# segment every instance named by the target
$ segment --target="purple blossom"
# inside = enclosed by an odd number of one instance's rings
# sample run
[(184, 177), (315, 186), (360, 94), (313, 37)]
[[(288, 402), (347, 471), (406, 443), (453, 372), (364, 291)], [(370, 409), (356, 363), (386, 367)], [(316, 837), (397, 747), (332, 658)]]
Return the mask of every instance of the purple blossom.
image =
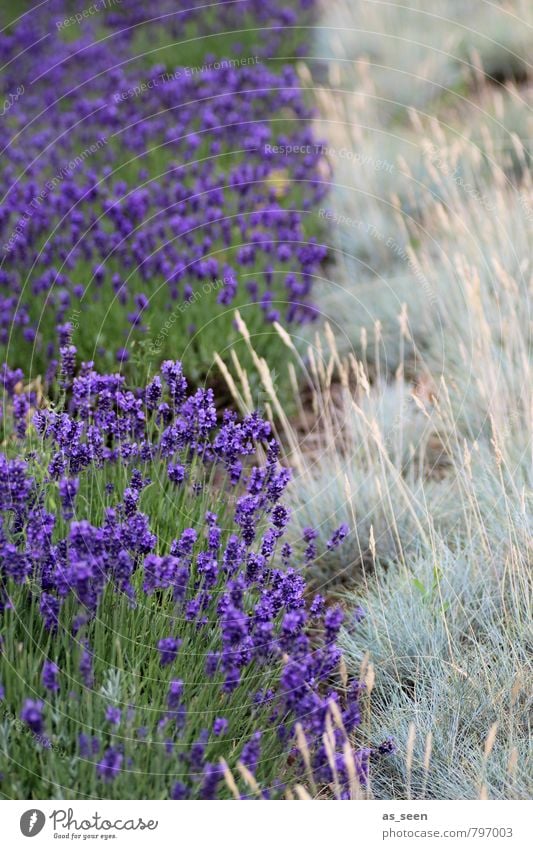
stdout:
[(157, 645), (160, 653), (160, 661), (162, 666), (164, 666), (172, 664), (176, 658), (181, 641), (172, 637), (160, 639)]
[(58, 667), (53, 661), (46, 660), (43, 665), (42, 674), (42, 680), (43, 686), (51, 692), (59, 692), (59, 687), (58, 677), (59, 671)]
[(200, 798), (208, 800), (212, 800), (216, 798), (217, 785), (223, 776), (222, 766), (219, 764), (206, 763), (203, 770), (202, 781), (200, 792)]
[(213, 723), (213, 734), (217, 737), (222, 736), (226, 731), (228, 727), (228, 720), (222, 717), (216, 717)]
[(337, 548), (343, 541), (349, 533), (349, 527), (346, 523), (342, 523), (334, 532), (331, 537), (327, 542), (327, 548), (330, 550)]
[(113, 726), (119, 726), (121, 719), (121, 710), (117, 707), (110, 705), (106, 707), (105, 717), (107, 722), (108, 722)]
[(180, 704), (183, 693), (183, 681), (179, 679), (170, 682), (168, 694), (167, 699), (167, 703), (170, 710), (175, 710)]
[(325, 600), (323, 596), (316, 593), (310, 606), (310, 612), (312, 616), (320, 616), (323, 614), (325, 607)]
[(75, 499), (79, 489), (79, 481), (76, 477), (72, 479), (64, 478), (59, 481), (59, 493), (63, 511), (63, 515), (66, 520), (72, 518), (74, 510)]
[(176, 484), (182, 483), (185, 479), (186, 474), (185, 467), (180, 464), (169, 464), (168, 469), (168, 474), (169, 480)]
[(336, 639), (344, 618), (344, 614), (341, 608), (337, 606), (338, 607), (329, 608), (326, 613), (324, 619), (326, 641), (332, 641)]
[(53, 631), (57, 629), (59, 613), (61, 604), (58, 598), (44, 591), (41, 596), (40, 605), (40, 611), (43, 618), (46, 630)]
[(393, 738), (386, 738), (378, 747), (378, 753), (383, 756), (388, 755), (394, 754), (397, 750), (397, 746)]
[(27, 699), (24, 704), (20, 714), (21, 719), (35, 735), (41, 735), (44, 728), (44, 716), (43, 718), (44, 705), (42, 701), (38, 700)]
[(103, 757), (99, 762), (96, 767), (98, 775), (104, 782), (109, 783), (113, 782), (120, 772), (123, 760), (123, 755), (116, 749), (110, 746), (105, 752)]
[(184, 783), (178, 781), (174, 783), (170, 793), (170, 798), (173, 800), (184, 800), (189, 798), (189, 793)]
[(78, 736), (78, 750), (81, 757), (85, 758), (89, 757), (90, 751), (91, 753), (90, 738), (82, 732)]
[(93, 673), (93, 657), (91, 652), (88, 647), (83, 649), (79, 665), (79, 670), (83, 681), (86, 687), (91, 688), (94, 682)]
[(240, 758), (241, 762), (249, 769), (252, 774), (256, 772), (260, 757), (261, 749), (260, 743), (261, 739), (261, 732), (255, 732), (253, 736), (243, 747)]

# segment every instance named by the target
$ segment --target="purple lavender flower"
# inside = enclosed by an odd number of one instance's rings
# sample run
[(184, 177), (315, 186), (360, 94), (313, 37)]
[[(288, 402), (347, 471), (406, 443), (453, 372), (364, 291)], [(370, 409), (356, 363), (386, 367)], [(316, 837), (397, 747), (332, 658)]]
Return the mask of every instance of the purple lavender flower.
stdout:
[(183, 371), (180, 363), (169, 361), (165, 361), (161, 367), (161, 373), (167, 385), (172, 402), (176, 405), (184, 399), (187, 388), (187, 383), (183, 375)]
[(158, 641), (158, 649), (160, 653), (160, 661), (162, 666), (164, 666), (172, 664), (176, 658), (181, 641), (172, 637), (167, 637)]
[(327, 548), (330, 550), (337, 548), (343, 541), (349, 533), (349, 527), (346, 523), (342, 523), (334, 532), (331, 537), (327, 542)]
[(147, 408), (150, 410), (156, 410), (162, 396), (162, 386), (160, 377), (156, 376), (146, 388), (145, 399)]
[(338, 607), (329, 608), (325, 614), (324, 621), (326, 637), (326, 641), (332, 641), (336, 639), (344, 618), (344, 614), (341, 608), (337, 606)]
[(180, 704), (183, 693), (183, 680), (175, 680), (170, 682), (168, 694), (167, 699), (167, 703), (170, 710), (175, 710)]
[(325, 600), (323, 596), (316, 593), (310, 606), (310, 612), (312, 616), (320, 616), (323, 614), (325, 607)]
[(203, 770), (202, 782), (200, 792), (200, 799), (211, 800), (216, 799), (216, 794), (218, 783), (222, 779), (223, 773), (221, 765), (219, 764), (206, 763)]
[(208, 652), (206, 657), (205, 666), (205, 671), (206, 675), (210, 678), (214, 676), (218, 668), (220, 660), (220, 654), (217, 652)]
[(106, 707), (105, 718), (111, 725), (116, 726), (120, 725), (121, 717), (121, 710), (117, 707), (110, 705)]
[(255, 732), (253, 736), (243, 747), (240, 758), (241, 762), (249, 769), (252, 774), (255, 774), (259, 762), (261, 750), (260, 744), (261, 738), (261, 732)]
[(79, 669), (84, 683), (86, 687), (91, 688), (94, 682), (93, 673), (93, 657), (91, 652), (88, 647), (83, 649), (79, 665)]
[(44, 728), (44, 719), (43, 715), (44, 705), (43, 701), (37, 700), (27, 699), (24, 704), (20, 714), (21, 719), (35, 735), (41, 735)]
[(43, 686), (51, 692), (59, 692), (59, 687), (58, 677), (59, 671), (58, 667), (53, 661), (46, 660), (43, 665), (42, 674), (42, 680)]
[(63, 511), (64, 518), (68, 520), (73, 517), (75, 499), (79, 489), (79, 478), (74, 478), (72, 479), (64, 478), (59, 481), (59, 493)]
[(173, 800), (184, 800), (189, 798), (189, 793), (184, 783), (177, 781), (173, 786), (170, 793), (170, 798)]
[(307, 545), (304, 556), (307, 563), (311, 561), (316, 557), (317, 553), (317, 549), (315, 541), (318, 536), (317, 530), (309, 527), (304, 528), (302, 536)]
[(44, 621), (45, 628), (50, 631), (54, 631), (57, 629), (60, 606), (60, 600), (46, 592), (43, 592), (40, 603), (40, 611)]
[(274, 507), (272, 511), (271, 518), (273, 524), (277, 529), (281, 530), (285, 528), (288, 524), (290, 519), (290, 511), (283, 505), (279, 504)]
[(123, 760), (123, 755), (116, 749), (110, 746), (105, 752), (103, 757), (97, 765), (97, 772), (99, 776), (104, 782), (109, 783), (113, 782), (116, 778), (120, 771)]
[(135, 514), (137, 510), (137, 506), (139, 498), (139, 492), (137, 488), (127, 487), (124, 491), (123, 497), (123, 501), (124, 511), (126, 516), (131, 517)]
[(216, 717), (213, 723), (213, 734), (217, 737), (222, 736), (226, 731), (228, 727), (228, 720), (222, 717)]
[(186, 472), (184, 466), (180, 464), (169, 464), (168, 469), (168, 474), (169, 480), (176, 484), (182, 483), (185, 479)]
[(78, 750), (81, 757), (86, 758), (88, 757), (91, 751), (90, 744), (90, 738), (83, 733), (78, 734)]
[(389, 737), (381, 743), (378, 747), (378, 753), (383, 756), (385, 756), (393, 754), (397, 751), (397, 747), (396, 743), (392, 737)]
[(100, 743), (97, 737), (91, 737), (81, 732), (78, 736), (78, 747), (80, 756), (87, 759), (99, 752), (100, 748)]

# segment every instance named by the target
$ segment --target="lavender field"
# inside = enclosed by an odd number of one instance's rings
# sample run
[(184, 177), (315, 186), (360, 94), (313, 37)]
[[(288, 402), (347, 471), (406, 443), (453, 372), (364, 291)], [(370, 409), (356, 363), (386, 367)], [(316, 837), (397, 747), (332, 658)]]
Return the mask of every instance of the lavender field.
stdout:
[(521, 0), (469, 10), (453, 0), (432, 3), (367, 0), (236, 0), (207, 4), (198, 0), (98, 0), (92, 6), (61, 0), (4, 0), (0, 14), (2, 193), (0, 208), (0, 356), (2, 383), (0, 474), (0, 798), (9, 799), (245, 800), (526, 799), (531, 795), (531, 484), (532, 76), (533, 10)]

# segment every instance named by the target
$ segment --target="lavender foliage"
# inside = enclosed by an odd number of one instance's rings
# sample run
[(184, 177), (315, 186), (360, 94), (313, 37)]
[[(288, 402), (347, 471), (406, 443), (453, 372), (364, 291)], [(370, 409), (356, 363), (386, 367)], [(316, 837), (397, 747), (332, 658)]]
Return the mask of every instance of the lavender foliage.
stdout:
[[(249, 772), (260, 777), (262, 752), (273, 745), (289, 752), (298, 722), (312, 751), (317, 775), (327, 782), (333, 778), (321, 743), (332, 697), (341, 705), (348, 735), (359, 725), (358, 689), (344, 690), (339, 679), (340, 652), (335, 642), (343, 617), (340, 608), (327, 606), (319, 596), (309, 599), (302, 572), (306, 551), (284, 545), (291, 518), (281, 499), (289, 478), (280, 462), (269, 424), (257, 412), (240, 419), (229, 410), (218, 420), (211, 389), (189, 390), (179, 363), (165, 361), (156, 380), (159, 388), (154, 405), (153, 381), (144, 388), (128, 388), (123, 375), (101, 375), (86, 363), (71, 379), (63, 411), (35, 407), (27, 436), (38, 446), (27, 461), (0, 454), (3, 485), (0, 506), (1, 591), (5, 628), (27, 604), (41, 617), (40, 640), (59, 659), (63, 650), (79, 659), (67, 676), (63, 662), (45, 660), (41, 678), (43, 698), (76, 686), (84, 696), (105, 686), (105, 663), (117, 638), (129, 656), (128, 641), (139, 645), (139, 655), (159, 693), (156, 725), (136, 737), (140, 752), (148, 745), (176, 756), (182, 790), (168, 784), (168, 795), (211, 798), (226, 785), (216, 757), (231, 753), (233, 739), (243, 722), (252, 729), (237, 755)], [(102, 709), (102, 729), (96, 736), (102, 756), (95, 763), (96, 777), (108, 785), (129, 770), (116, 736), (126, 720), (145, 727), (148, 718), (139, 708), (107, 703)], [(185, 501), (197, 505), (191, 525), (185, 512), (171, 511), (163, 528), (160, 506), (177, 495), (166, 470), (178, 464), (184, 469)], [(27, 698), (20, 716), (35, 733), (50, 732), (51, 712), (48, 702)], [(84, 494), (98, 481), (101, 503), (91, 512)], [(222, 498), (206, 502), (206, 494), (216, 477)], [(151, 623), (149, 633), (135, 633), (136, 624), (145, 613)], [(76, 490), (71, 514), (64, 511), (64, 493)], [(12, 408), (12, 438), (16, 440), (17, 412)], [(121, 610), (120, 628), (114, 624), (112, 609)], [(139, 753), (133, 746), (129, 755), (133, 770)], [(136, 688), (146, 687), (140, 668)], [(266, 462), (258, 463), (259, 449), (265, 451)], [(202, 724), (198, 726), (198, 703), (202, 704)], [(111, 477), (116, 482), (111, 490), (104, 485)], [(200, 490), (189, 481), (204, 481)], [(49, 507), (63, 505), (55, 515)], [(238, 460), (241, 473), (232, 473)]]

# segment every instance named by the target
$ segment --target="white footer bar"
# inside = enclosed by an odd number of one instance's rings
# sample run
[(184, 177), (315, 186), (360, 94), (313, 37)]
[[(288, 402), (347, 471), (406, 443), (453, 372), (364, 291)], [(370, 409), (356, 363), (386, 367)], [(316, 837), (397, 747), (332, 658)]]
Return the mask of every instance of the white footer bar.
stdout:
[(335, 802), (233, 802), (113, 801), (34, 801), (0, 801), (1, 843), (7, 848), (23, 846), (36, 848), (77, 844), (97, 846), (166, 848), (192, 845), (220, 849), (284, 849), (289, 846), (307, 849), (390, 847), (394, 849), (421, 847), (504, 847), (519, 849), (533, 845), (531, 802), (501, 801), (431, 801), (388, 802), (374, 801)]

